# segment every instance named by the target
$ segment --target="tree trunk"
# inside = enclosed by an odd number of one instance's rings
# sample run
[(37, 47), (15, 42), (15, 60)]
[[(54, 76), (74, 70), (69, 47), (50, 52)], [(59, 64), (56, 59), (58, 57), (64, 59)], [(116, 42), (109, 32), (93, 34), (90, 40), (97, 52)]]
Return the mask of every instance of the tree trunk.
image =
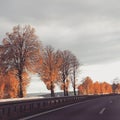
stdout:
[(22, 73), (20, 71), (18, 77), (19, 75), (19, 95), (18, 93), (19, 98), (23, 98), (23, 90), (22, 87), (23, 89), (22, 83), (23, 79), (22, 81)]
[(69, 96), (68, 92), (68, 88), (66, 91), (66, 96)]
[(74, 94), (76, 97), (76, 85), (75, 80), (74, 78), (74, 83), (73, 88)]
[(66, 91), (65, 80), (63, 80), (63, 86), (64, 96), (66, 96)]
[(64, 73), (62, 74), (63, 78), (63, 88), (64, 96), (66, 96), (66, 88), (65, 81), (65, 77)]
[(74, 72), (74, 79), (73, 88), (74, 94), (76, 97), (76, 80), (75, 69)]
[(51, 80), (51, 97), (55, 97), (54, 88), (53, 82)]
[(76, 92), (75, 83), (73, 88), (74, 90), (74, 94), (76, 97)]

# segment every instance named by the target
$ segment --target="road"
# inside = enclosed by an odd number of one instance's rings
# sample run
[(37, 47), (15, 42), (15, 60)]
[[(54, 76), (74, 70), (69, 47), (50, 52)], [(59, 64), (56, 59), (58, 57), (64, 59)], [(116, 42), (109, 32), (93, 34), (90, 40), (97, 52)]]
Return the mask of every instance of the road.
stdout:
[(91, 100), (88, 100), (84, 102), (81, 102), (71, 105), (54, 110), (49, 111), (47, 112), (41, 113), (35, 117), (27, 118), (23, 120), (27, 120), (58, 120), (120, 120), (120, 95), (115, 95), (117, 96), (108, 96), (95, 99)]

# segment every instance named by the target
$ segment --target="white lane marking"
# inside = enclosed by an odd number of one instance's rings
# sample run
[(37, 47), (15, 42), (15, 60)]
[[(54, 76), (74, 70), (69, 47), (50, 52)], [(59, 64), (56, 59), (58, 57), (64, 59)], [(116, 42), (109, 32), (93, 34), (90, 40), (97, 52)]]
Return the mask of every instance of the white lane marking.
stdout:
[(87, 100), (75, 103), (68, 105), (66, 105), (62, 107), (54, 109), (40, 113), (26, 117), (18, 119), (19, 120), (28, 120), (33, 118), (38, 117), (41, 115), (42, 115), (53, 112), (59, 110), (66, 108), (71, 107), (75, 105), (86, 103), (90, 102), (91, 101), (95, 101), (95, 100), (100, 98), (96, 98), (88, 100)]
[[(91, 101), (95, 101), (96, 99), (100, 99), (98, 98), (100, 97), (88, 100), (82, 101), (68, 105), (65, 105), (65, 106), (54, 109), (44, 112), (33, 115), (26, 117), (18, 119), (19, 120), (28, 120), (33, 118), (38, 117), (41, 115), (42, 115), (53, 112), (59, 110), (66, 108), (71, 107), (75, 105), (78, 105), (90, 102)], [(84, 98), (84, 97), (83, 96), (83, 98)]]
[[(81, 103), (79, 102), (77, 103), (76, 103), (68, 105), (58, 108), (57, 108), (47, 111), (33, 115), (23, 118), (18, 119), (20, 120), (28, 120), (39, 116), (42, 115), (53, 112), (59, 110), (70, 107)], [(86, 100), (86, 102), (87, 102), (87, 101)], [(83, 102), (82, 101), (82, 103), (83, 103)]]
[(102, 108), (100, 112), (99, 113), (99, 114), (103, 114), (106, 109), (105, 107), (103, 108)]

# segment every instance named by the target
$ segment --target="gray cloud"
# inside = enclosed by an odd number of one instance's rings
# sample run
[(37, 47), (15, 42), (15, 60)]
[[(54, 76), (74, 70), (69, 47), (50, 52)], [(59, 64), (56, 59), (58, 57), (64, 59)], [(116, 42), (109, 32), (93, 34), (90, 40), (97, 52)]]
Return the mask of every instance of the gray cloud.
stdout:
[(57, 49), (68, 49), (72, 51), (79, 59), (83, 64), (91, 64), (110, 61), (120, 60), (119, 54), (120, 46), (120, 18), (119, 13), (120, 9), (119, 4), (120, 6), (120, 1), (118, 0), (62, 0), (43, 0), (45, 1), (39, 0), (10, 0), (12, 1), (6, 0), (0, 0), (1, 4), (0, 5), (0, 21), (1, 25), (0, 30), (1, 34), (0, 38), (2, 39), (4, 32), (9, 32), (14, 25), (21, 24), (29, 24), (33, 25), (36, 29), (37, 33), (40, 37), (44, 45), (49, 44), (53, 45)]

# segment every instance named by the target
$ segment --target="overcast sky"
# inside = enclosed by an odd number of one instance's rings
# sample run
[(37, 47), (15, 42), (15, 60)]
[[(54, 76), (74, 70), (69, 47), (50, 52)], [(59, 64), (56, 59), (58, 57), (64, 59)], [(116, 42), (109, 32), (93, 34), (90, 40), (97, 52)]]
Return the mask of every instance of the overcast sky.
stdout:
[[(22, 25), (29, 24), (36, 28), (36, 33), (40, 38), (44, 45), (50, 44), (57, 49), (69, 49), (77, 56), (79, 60), (83, 65), (82, 70), (83, 76), (87, 75), (91, 75), (92, 78), (101, 80), (110, 81), (114, 78), (120, 76), (120, 75), (114, 71), (120, 71), (120, 62), (119, 64), (120, 58), (120, 0), (0, 0), (0, 39), (4, 38), (6, 32), (11, 32), (12, 27), (19, 24)], [(111, 74), (108, 73), (111, 72)]]

